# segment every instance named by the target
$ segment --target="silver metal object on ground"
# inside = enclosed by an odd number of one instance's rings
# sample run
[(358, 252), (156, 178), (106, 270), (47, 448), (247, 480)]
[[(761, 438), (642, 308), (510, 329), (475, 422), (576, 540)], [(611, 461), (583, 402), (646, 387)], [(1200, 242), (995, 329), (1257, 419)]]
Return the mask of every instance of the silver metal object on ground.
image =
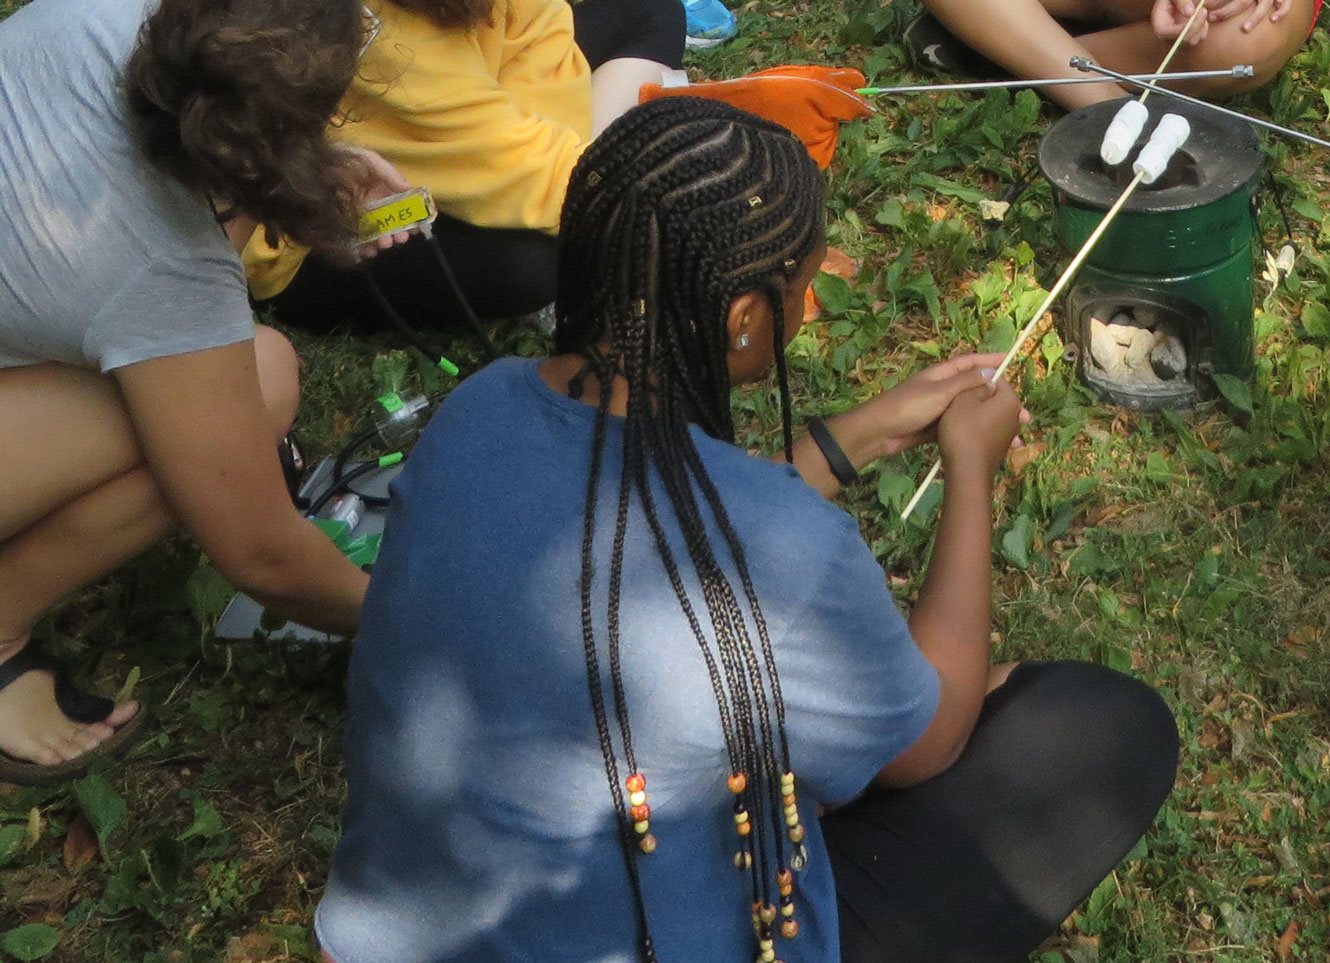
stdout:
[[(1099, 78), (1087, 77), (1083, 78), (1057, 78), (1021, 79), (880, 87), (866, 87), (858, 89), (857, 93), (867, 96), (905, 94), (977, 91), (1074, 85), (1105, 82)], [(1174, 81), (1223, 78), (1244, 79), (1254, 76), (1254, 66), (1249, 65), (1236, 65), (1228, 69), (1191, 71), (1156, 74), (1131, 75), (1133, 79), (1145, 81)]]
[[(215, 638), (226, 640), (248, 640), (260, 636), (304, 642), (331, 644), (340, 640), (329, 634), (292, 621), (265, 628), (263, 623), (264, 607), (244, 593), (237, 593), (220, 616), (214, 630)], [(352, 538), (382, 534), (388, 509), (364, 506), (362, 501), (362, 509), (347, 535)], [(404, 466), (399, 464), (370, 472), (356, 481), (357, 488), (366, 494), (382, 497), (387, 496), (389, 482), (401, 472)], [(329, 458), (317, 464), (301, 488), (301, 496), (311, 499), (331, 484), (334, 460)], [(359, 463), (351, 462), (350, 468)]]
[(1157, 93), (1185, 101), (1274, 132), (1321, 147), (1330, 148), (1330, 141), (1267, 121), (1188, 95), (1106, 68), (1083, 57), (1073, 57), (1070, 62), (1071, 66), (1084, 72), (1092, 72)]

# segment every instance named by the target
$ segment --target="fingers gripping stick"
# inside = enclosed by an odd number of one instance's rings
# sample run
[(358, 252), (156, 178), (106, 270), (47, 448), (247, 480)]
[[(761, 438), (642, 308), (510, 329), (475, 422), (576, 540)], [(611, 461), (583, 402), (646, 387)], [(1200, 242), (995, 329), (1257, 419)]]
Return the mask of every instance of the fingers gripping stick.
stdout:
[(1141, 151), (1133, 165), (1133, 171), (1145, 185), (1152, 184), (1164, 173), (1173, 157), (1186, 142), (1190, 133), (1190, 125), (1184, 117), (1176, 114), (1166, 114), (1157, 126), (1146, 146)]

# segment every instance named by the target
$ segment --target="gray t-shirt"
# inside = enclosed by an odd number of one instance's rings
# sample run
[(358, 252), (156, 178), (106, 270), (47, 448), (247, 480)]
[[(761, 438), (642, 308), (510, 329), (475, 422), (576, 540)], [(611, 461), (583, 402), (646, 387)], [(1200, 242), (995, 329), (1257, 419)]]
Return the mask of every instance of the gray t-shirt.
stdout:
[(242, 266), (203, 199), (149, 165), (133, 139), (123, 92), (123, 72), (140, 27), (157, 0), (37, 0), (0, 23), (0, 368), (52, 361), (107, 370), (144, 360), (231, 344), (254, 337)]

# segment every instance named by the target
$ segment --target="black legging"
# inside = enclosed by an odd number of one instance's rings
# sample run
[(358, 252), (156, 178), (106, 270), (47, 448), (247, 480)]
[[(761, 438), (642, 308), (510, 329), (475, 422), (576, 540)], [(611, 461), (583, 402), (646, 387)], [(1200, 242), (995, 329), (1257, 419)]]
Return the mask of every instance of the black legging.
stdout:
[[(447, 259), (465, 296), (480, 319), (508, 318), (530, 313), (553, 301), (556, 288), (557, 240), (549, 234), (531, 229), (484, 228), (440, 214), (434, 226), (434, 241)], [(576, 41), (593, 70), (612, 59), (631, 57), (651, 60), (676, 68), (681, 65), (685, 41), (685, 15), (680, 0), (583, 0), (572, 5)], [(269, 303), (282, 322), (315, 331), (347, 326), (357, 330), (373, 330), (386, 324), (361, 272), (335, 268), (316, 256), (309, 257), (287, 289)], [(367, 270), (395, 308), (414, 327), (439, 329), (459, 326), (463, 309), (425, 238), (416, 238), (369, 261)]]
[(1147, 829), (1173, 786), (1179, 743), (1175, 723), (1163, 700), (1145, 684), (1098, 665), (1086, 663), (1024, 663), (986, 700), (977, 727), (959, 760), (940, 776), (907, 790), (875, 790), (821, 820), (838, 890), (843, 963), (1012, 963), (1025, 960), (1118, 864)]

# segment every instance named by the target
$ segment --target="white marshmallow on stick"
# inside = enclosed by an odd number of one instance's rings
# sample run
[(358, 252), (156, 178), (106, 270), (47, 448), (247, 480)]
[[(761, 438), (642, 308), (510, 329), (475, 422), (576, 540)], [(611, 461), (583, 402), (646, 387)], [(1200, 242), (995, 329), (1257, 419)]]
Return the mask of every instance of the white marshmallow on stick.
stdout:
[(1101, 159), (1106, 165), (1115, 166), (1123, 162), (1140, 136), (1148, 119), (1148, 109), (1140, 101), (1132, 99), (1124, 103), (1107, 127), (1100, 151)]
[(1155, 129), (1148, 143), (1141, 151), (1133, 165), (1133, 171), (1148, 185), (1152, 184), (1164, 173), (1173, 157), (1189, 138), (1190, 130), (1189, 122), (1181, 115), (1169, 113), (1165, 115)]

